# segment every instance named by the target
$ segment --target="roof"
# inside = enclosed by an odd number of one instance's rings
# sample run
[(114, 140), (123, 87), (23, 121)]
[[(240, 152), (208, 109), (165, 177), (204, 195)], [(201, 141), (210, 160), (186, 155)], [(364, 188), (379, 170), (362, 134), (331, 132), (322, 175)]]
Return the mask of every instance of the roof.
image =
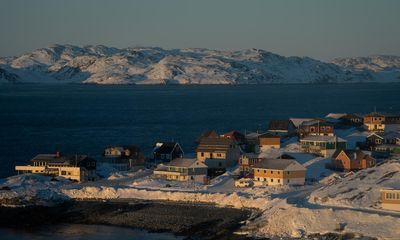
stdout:
[(89, 156), (85, 155), (60, 155), (58, 158), (56, 154), (38, 154), (30, 161), (35, 162), (39, 162), (58, 163), (65, 163), (70, 164), (71, 162), (75, 163), (75, 162), (79, 163), (80, 161), (84, 160)]
[(347, 115), (346, 113), (330, 113), (325, 116), (327, 118), (339, 119)]
[(247, 134), (244, 136), (248, 139), (256, 139), (261, 135), (263, 135), (257, 132), (251, 132)]
[(170, 154), (175, 148), (178, 143), (176, 142), (159, 142), (155, 144), (154, 154), (155, 153), (166, 154)]
[(363, 150), (338, 150), (333, 154), (332, 158), (337, 158), (338, 155), (343, 151), (347, 155), (350, 160), (354, 160), (359, 161), (366, 158), (371, 158), (371, 156), (370, 156), (362, 151)]
[(219, 136), (217, 132), (213, 130), (204, 130), (200, 136), (199, 139), (205, 137), (217, 137)]
[(270, 133), (265, 133), (260, 135), (259, 134), (258, 138), (279, 138), (281, 137)]
[(292, 165), (295, 166), (301, 166), (301, 168), (305, 170), (305, 168), (300, 164), (297, 161), (288, 159), (264, 159), (259, 163), (255, 164), (254, 168), (273, 169), (280, 170), (284, 170), (288, 168), (288, 167)]
[(303, 122), (313, 120), (312, 118), (291, 118), (288, 120), (292, 121), (292, 122), (297, 129)]
[(376, 112), (373, 112), (369, 113), (363, 116), (366, 117), (383, 117), (386, 115)]
[(232, 144), (236, 144), (236, 142), (235, 140), (230, 138), (219, 137), (217, 138), (201, 138), (198, 146), (196, 150), (196, 152), (203, 151), (226, 151), (230, 148)]
[(268, 131), (269, 130), (288, 130), (291, 123), (291, 121), (289, 120), (271, 120), (269, 123)]
[(342, 138), (335, 136), (308, 136), (299, 140), (301, 141), (308, 141), (325, 142), (336, 142), (334, 141), (341, 142), (348, 142)]
[(244, 134), (243, 134), (238, 131), (234, 130), (223, 134), (222, 136), (228, 138), (233, 138), (238, 141), (244, 141), (245, 139), (245, 138)]
[(326, 121), (327, 120), (319, 119), (314, 119), (312, 120), (303, 122), (301, 125), (304, 126), (311, 126), (315, 125), (326, 126), (333, 126), (333, 124)]
[[(182, 158), (178, 158), (173, 160), (167, 164), (165, 165), (169, 166), (182, 167), (186, 168), (191, 167), (202, 167), (207, 168), (207, 166), (203, 163), (197, 160), (197, 159)], [(195, 166), (192, 166), (193, 165)]]
[(357, 118), (361, 118), (363, 117), (359, 115), (354, 113), (351, 113), (347, 114), (341, 117), (340, 119), (346, 119)]
[(384, 133), (383, 137), (386, 139), (389, 139), (400, 138), (400, 132), (395, 131), (392, 131)]

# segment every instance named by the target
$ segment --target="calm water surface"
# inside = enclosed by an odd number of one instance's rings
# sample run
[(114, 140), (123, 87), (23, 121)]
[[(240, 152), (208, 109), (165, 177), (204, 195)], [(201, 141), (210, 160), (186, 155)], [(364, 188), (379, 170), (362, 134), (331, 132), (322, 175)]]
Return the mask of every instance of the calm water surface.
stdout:
[(33, 230), (5, 228), (0, 228), (0, 239), (5, 240), (82, 240), (107, 240), (111, 239), (126, 240), (167, 240), (184, 239), (181, 237), (177, 237), (171, 234), (165, 233), (149, 233), (145, 231), (137, 230), (126, 228), (108, 226), (96, 225), (66, 224), (64, 225), (59, 225), (49, 226), (46, 228)]
[(25, 163), (38, 153), (47, 153), (59, 150), (66, 153), (77, 153), (88, 154), (95, 157), (100, 155), (104, 147), (109, 145), (130, 144), (137, 144), (149, 153), (155, 140), (174, 140), (179, 141), (187, 153), (194, 152), (196, 137), (205, 129), (214, 129), (222, 133), (234, 129), (245, 131), (265, 130), (269, 119), (281, 119), (291, 117), (313, 117), (322, 116), (330, 112), (355, 112), (364, 113), (372, 111), (375, 106), (381, 111), (400, 112), (400, 84), (344, 84), (340, 85), (262, 85), (232, 86), (107, 86), (85, 85), (0, 85), (0, 178), (14, 174), (13, 167), (17, 164)]

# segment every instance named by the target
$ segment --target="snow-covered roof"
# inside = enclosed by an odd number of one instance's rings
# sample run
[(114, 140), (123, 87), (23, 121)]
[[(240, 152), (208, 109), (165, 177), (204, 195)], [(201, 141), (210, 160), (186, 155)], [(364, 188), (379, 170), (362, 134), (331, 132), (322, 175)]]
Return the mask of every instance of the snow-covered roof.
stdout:
[(309, 121), (314, 119), (310, 118), (290, 118), (290, 119), (297, 129), (303, 122)]
[(197, 159), (182, 158), (179, 158), (172, 160), (170, 163), (166, 164), (167, 166), (184, 167), (189, 168), (187, 167), (194, 168), (207, 168), (207, 166), (203, 163), (197, 160)]
[(295, 160), (287, 159), (264, 159), (259, 163), (254, 166), (254, 168), (271, 169), (282, 170), (286, 170), (290, 167), (293, 171), (295, 169), (298, 170), (306, 170), (306, 168), (304, 167), (296, 161)]
[(336, 136), (308, 136), (299, 140), (301, 141), (311, 141), (328, 142), (348, 142), (344, 139)]
[(325, 116), (327, 118), (339, 119), (347, 115), (346, 113), (330, 113)]

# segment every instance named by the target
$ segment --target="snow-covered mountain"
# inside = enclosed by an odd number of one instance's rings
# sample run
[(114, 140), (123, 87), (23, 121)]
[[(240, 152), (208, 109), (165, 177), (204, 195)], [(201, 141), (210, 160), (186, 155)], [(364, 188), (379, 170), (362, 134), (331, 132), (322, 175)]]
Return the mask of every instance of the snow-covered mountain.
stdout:
[[(19, 56), (0, 58), (0, 82), (7, 82), (72, 83), (115, 84), (256, 84), (279, 83), (328, 83), (400, 81), (400, 70), (399, 57), (370, 57), (365, 60), (337, 59), (331, 64), (306, 57), (285, 57), (262, 50), (254, 49), (239, 51), (223, 51), (203, 49), (178, 49), (168, 50), (152, 47), (140, 47), (120, 49), (102, 46), (89, 46), (81, 47), (70, 45), (54, 45)], [(376, 65), (381, 68), (372, 68)]]

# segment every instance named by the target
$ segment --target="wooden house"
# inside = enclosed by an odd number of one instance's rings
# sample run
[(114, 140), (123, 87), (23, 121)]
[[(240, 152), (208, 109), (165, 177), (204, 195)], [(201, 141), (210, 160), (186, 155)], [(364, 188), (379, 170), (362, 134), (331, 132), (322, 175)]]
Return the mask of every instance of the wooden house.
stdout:
[(360, 150), (353, 151), (351, 150), (339, 150), (335, 152), (335, 153), (332, 157), (332, 165), (336, 170), (347, 171), (355, 171), (368, 168), (375, 166), (376, 162), (376, 160), (368, 154)]
[(281, 139), (280, 136), (269, 133), (264, 133), (266, 134), (263, 134), (258, 137), (259, 143), (259, 149), (262, 151), (267, 150), (272, 148), (276, 149), (280, 149), (281, 143), (280, 144)]
[(383, 132), (385, 128), (385, 115), (382, 114), (377, 112), (371, 112), (373, 113), (366, 114), (364, 117), (363, 122), (365, 126), (368, 131), (372, 131)]
[(312, 119), (314, 120), (304, 122), (300, 125), (299, 130), (299, 134), (300, 138), (303, 138), (309, 136), (334, 136), (334, 124), (330, 123), (325, 120), (319, 119)]
[(94, 181), (96, 177), (96, 160), (90, 158), (86, 155), (62, 155), (58, 152), (54, 154), (39, 154), (30, 161), (31, 165), (20, 166), (16, 166), (15, 169), (19, 173), (30, 173), (46, 175), (63, 177), (69, 179), (80, 182), (83, 181)]
[(260, 183), (264, 185), (304, 185), (305, 181), (306, 172), (306, 168), (295, 160), (279, 159), (265, 159), (253, 166), (254, 176), (254, 181)]
[(239, 159), (239, 166), (240, 172), (244, 175), (252, 174), (253, 172), (253, 167), (257, 164), (261, 162), (261, 161), (266, 158), (260, 157), (260, 154), (254, 153), (244, 153), (246, 154), (242, 154)]
[(184, 153), (179, 143), (175, 142), (158, 142), (154, 144), (153, 151), (153, 161), (156, 163), (164, 162), (168, 162), (176, 158), (182, 158), (184, 154)]
[(381, 198), (380, 196), (381, 202), (381, 207), (384, 209), (389, 210), (400, 211), (400, 189), (388, 188), (386, 189), (381, 189), (380, 192)]
[(351, 114), (347, 114), (339, 118), (339, 119), (343, 121), (341, 122), (345, 125), (356, 126), (360, 126), (363, 125), (363, 117), (357, 114), (355, 114), (349, 113)]
[(301, 148), (303, 152), (311, 153), (325, 157), (330, 157), (334, 154), (336, 150), (342, 150), (347, 149), (347, 141), (343, 139), (336, 136), (309, 136), (302, 139), (300, 139)]
[(205, 183), (207, 180), (207, 166), (202, 162), (196, 159), (178, 158), (177, 159), (171, 160), (171, 162), (165, 164), (161, 164), (153, 171), (153, 175), (158, 178), (169, 180), (182, 181), (192, 181), (201, 183)]
[(288, 137), (292, 136), (296, 134), (296, 128), (292, 121), (288, 120), (271, 120), (269, 123), (268, 129), (267, 131), (272, 134), (275, 135), (282, 137)]
[(199, 144), (196, 149), (196, 155), (197, 159), (205, 163), (209, 168), (214, 169), (225, 169), (228, 167), (232, 167), (236, 165), (241, 154), (241, 150), (238, 144), (235, 139), (231, 138), (218, 137), (216, 138), (201, 138)]
[(121, 147), (115, 146), (108, 147), (104, 149), (103, 156), (104, 156), (103, 163), (119, 171), (137, 170), (144, 167), (144, 155), (140, 148), (134, 145), (126, 145)]

